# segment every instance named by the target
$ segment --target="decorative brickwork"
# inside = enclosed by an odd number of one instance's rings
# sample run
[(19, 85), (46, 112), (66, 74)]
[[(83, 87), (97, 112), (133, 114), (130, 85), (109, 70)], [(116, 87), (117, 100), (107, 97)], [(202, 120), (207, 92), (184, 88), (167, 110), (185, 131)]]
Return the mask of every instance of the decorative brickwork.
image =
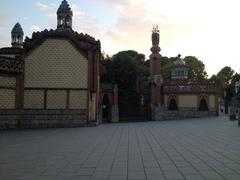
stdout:
[(4, 76), (0, 76), (0, 87), (4, 87), (15, 88), (16, 86), (16, 78), (14, 77)]
[(83, 56), (79, 52), (68, 40), (52, 39), (47, 39), (25, 59), (25, 87), (28, 88), (39, 88), (37, 87), (46, 88), (87, 88), (88, 80), (88, 60)]
[[(23, 42), (23, 30), (18, 22), (12, 30), (12, 43), (13, 47), (1, 48), (0, 50), (0, 126), (7, 128), (44, 127), (60, 127), (77, 126), (86, 123), (98, 124), (99, 102), (99, 63), (101, 56), (101, 48), (100, 41), (86, 34), (74, 32), (71, 26), (71, 20), (72, 12), (68, 3), (64, 0), (58, 11), (58, 28), (55, 30), (45, 30), (41, 32), (34, 32), (31, 38), (26, 37), (25, 42)], [(1, 111), (6, 108), (9, 111)]]
[(24, 93), (24, 108), (27, 109), (44, 109), (44, 90), (25, 90)]
[(71, 90), (70, 93), (69, 108), (70, 109), (87, 109), (87, 91), (81, 90), (83, 91), (75, 90)]
[(13, 74), (22, 73), (23, 71), (23, 61), (20, 60), (20, 59), (8, 57), (2, 56), (0, 56), (0, 74)]
[(0, 109), (15, 109), (15, 90), (13, 89), (0, 89)]

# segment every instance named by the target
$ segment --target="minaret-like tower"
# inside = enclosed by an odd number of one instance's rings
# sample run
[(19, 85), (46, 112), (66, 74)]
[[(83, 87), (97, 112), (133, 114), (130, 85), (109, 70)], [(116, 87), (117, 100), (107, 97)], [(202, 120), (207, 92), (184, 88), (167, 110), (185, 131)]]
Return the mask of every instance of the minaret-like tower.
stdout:
[(23, 39), (24, 33), (20, 24), (18, 23), (16, 23), (11, 32), (12, 46), (12, 47), (17, 48), (23, 48)]
[(58, 29), (62, 29), (66, 30), (68, 29), (72, 29), (72, 19), (73, 13), (70, 7), (69, 6), (68, 2), (65, 0), (63, 0), (60, 6), (57, 11), (57, 27)]
[(161, 92), (161, 88), (163, 80), (161, 74), (161, 56), (159, 52), (160, 52), (159, 41), (160, 41), (159, 32), (158, 26), (154, 26), (152, 32), (152, 46), (151, 50), (152, 54), (150, 56), (150, 69), (151, 89), (151, 119), (154, 120), (162, 120), (163, 112)]
[(174, 80), (187, 80), (188, 78), (188, 72), (189, 68), (188, 67), (183, 59), (181, 59), (181, 55), (179, 54), (173, 64), (171, 71), (171, 79)]
[(152, 48), (150, 49), (152, 53), (150, 56), (150, 75), (152, 76), (160, 74), (160, 65), (161, 67), (160, 61), (161, 55), (159, 53), (161, 50), (159, 46), (159, 42), (160, 40), (158, 26), (154, 26), (156, 27), (153, 27), (152, 34)]

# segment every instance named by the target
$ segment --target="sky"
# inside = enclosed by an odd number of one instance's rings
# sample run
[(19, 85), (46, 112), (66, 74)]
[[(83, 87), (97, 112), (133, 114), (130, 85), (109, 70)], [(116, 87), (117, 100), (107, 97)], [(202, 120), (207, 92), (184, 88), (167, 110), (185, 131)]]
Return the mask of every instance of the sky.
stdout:
[[(180, 54), (184, 57), (190, 55), (196, 57), (205, 64), (208, 75), (216, 74), (219, 70), (225, 66), (231, 66), (236, 72), (240, 73), (240, 48), (239, 44), (240, 40), (240, 25), (239, 21), (240, 13), (239, 8), (240, 0), (140, 0), (68, 0), (73, 12), (73, 29), (81, 33), (86, 33), (101, 41), (102, 49), (105, 54), (112, 55), (120, 51), (127, 50), (134, 50), (149, 57), (151, 45), (151, 30), (154, 25), (158, 25), (160, 30), (160, 41), (161, 53), (163, 56), (174, 57)], [(32, 32), (47, 29), (56, 29), (56, 25), (57, 21), (56, 12), (62, 0), (1, 0), (0, 15), (0, 47), (10, 46), (11, 40), (11, 30), (16, 22), (19, 22), (22, 26), (25, 36), (31, 37)]]

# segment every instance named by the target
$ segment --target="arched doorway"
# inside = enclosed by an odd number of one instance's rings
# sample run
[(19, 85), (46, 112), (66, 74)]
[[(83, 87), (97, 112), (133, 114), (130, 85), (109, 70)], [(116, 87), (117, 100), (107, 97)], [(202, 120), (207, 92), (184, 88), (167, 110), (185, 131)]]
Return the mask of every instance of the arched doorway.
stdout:
[(175, 111), (178, 110), (177, 104), (175, 99), (171, 99), (169, 103), (168, 111), (169, 110)]
[(110, 122), (110, 105), (109, 98), (107, 94), (106, 93), (103, 97), (102, 104), (102, 122)]
[(208, 107), (207, 103), (205, 99), (201, 99), (200, 102), (199, 107), (199, 111), (208, 111)]

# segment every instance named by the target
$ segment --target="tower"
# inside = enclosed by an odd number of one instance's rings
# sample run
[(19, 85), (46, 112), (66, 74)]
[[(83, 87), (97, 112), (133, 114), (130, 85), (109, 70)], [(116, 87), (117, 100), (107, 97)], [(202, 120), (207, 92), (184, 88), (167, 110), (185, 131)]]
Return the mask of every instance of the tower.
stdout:
[(63, 0), (60, 6), (57, 11), (57, 28), (60, 29), (72, 29), (72, 19), (73, 13), (70, 7), (69, 6), (68, 2), (65, 0)]
[(171, 79), (174, 80), (184, 80), (188, 79), (188, 71), (189, 69), (186, 64), (184, 60), (180, 58), (182, 57), (181, 56), (180, 54), (176, 57), (178, 58), (174, 61), (171, 71)]
[(12, 46), (12, 47), (17, 48), (23, 48), (23, 39), (24, 33), (20, 24), (18, 23), (16, 23), (11, 32)]
[(150, 56), (150, 76), (151, 84), (150, 82), (151, 94), (151, 114), (152, 120), (162, 120), (162, 114), (163, 110), (162, 105), (161, 89), (163, 80), (161, 74), (161, 56), (159, 52), (160, 52), (159, 41), (160, 41), (159, 32), (158, 26), (154, 26), (152, 32), (152, 46), (151, 50), (152, 54)]

